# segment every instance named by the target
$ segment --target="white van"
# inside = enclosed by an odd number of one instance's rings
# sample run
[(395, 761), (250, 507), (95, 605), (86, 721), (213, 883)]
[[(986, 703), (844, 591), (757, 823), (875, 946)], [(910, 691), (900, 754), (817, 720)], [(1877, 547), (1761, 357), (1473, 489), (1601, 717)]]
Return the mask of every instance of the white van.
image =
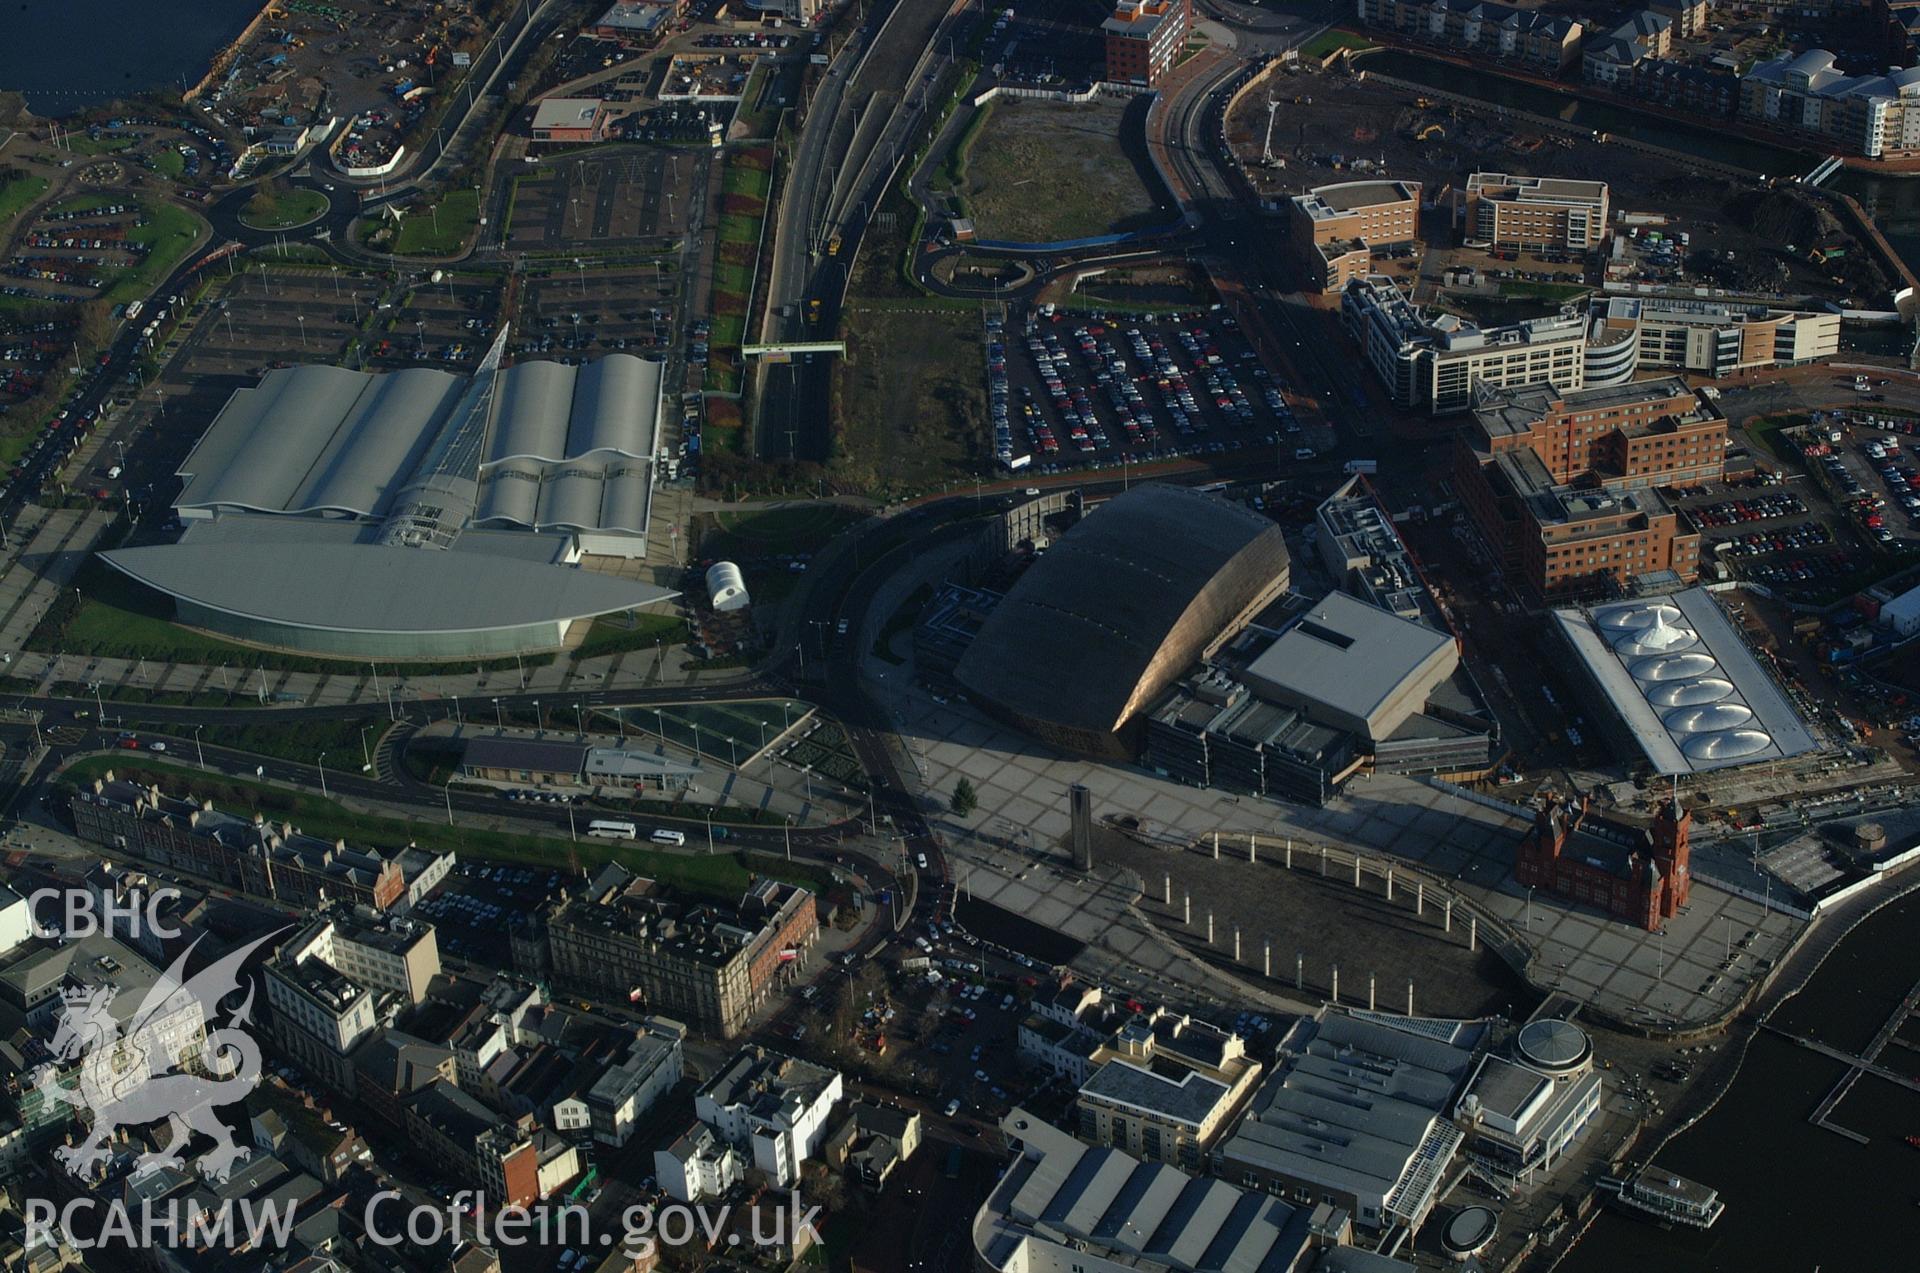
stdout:
[(928, 863), (924, 853), (916, 853), (916, 859), (917, 865), (920, 870), (925, 871), (928, 869)]
[(678, 846), (684, 846), (686, 838), (684, 833), (678, 830), (656, 829), (650, 833), (650, 840), (655, 843)]

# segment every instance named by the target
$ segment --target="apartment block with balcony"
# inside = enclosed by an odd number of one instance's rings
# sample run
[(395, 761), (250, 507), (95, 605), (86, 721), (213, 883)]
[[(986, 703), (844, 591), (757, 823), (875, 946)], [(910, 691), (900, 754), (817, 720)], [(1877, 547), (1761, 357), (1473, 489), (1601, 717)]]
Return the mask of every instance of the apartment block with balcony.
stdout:
[(1587, 41), (1582, 53), (1582, 75), (1587, 82), (1620, 91), (1631, 87), (1636, 69), (1647, 61), (1665, 58), (1671, 50), (1672, 20), (1651, 10), (1641, 10), (1631, 15), (1615, 29)]
[(1671, 25), (1672, 38), (1690, 39), (1708, 31), (1712, 15), (1712, 0), (1654, 0), (1646, 6), (1648, 11), (1667, 19)]
[(1608, 233), (1609, 188), (1606, 182), (1479, 172), (1471, 174), (1457, 204), (1467, 239), (1499, 248), (1528, 249), (1561, 248), (1582, 251), (1602, 244)]
[(1814, 49), (1754, 66), (1741, 78), (1739, 116), (1757, 125), (1783, 128), (1813, 137), (1844, 152), (1872, 158), (1904, 156), (1920, 152), (1920, 66), (1896, 69), (1884, 74), (1849, 75), (1838, 68), (1834, 53), (1821, 49)]
[(1389, 180), (1347, 182), (1317, 187), (1291, 199), (1289, 206), (1289, 234), (1302, 260), (1312, 287), (1323, 293), (1339, 292), (1351, 281), (1371, 273), (1372, 250), (1412, 243), (1419, 237), (1420, 183)]
[(1476, 0), (1356, 0), (1356, 14), (1363, 25), (1396, 33), (1409, 40), (1440, 45), (1502, 61), (1515, 63), (1554, 76), (1578, 62), (1586, 29), (1579, 20), (1535, 10)]

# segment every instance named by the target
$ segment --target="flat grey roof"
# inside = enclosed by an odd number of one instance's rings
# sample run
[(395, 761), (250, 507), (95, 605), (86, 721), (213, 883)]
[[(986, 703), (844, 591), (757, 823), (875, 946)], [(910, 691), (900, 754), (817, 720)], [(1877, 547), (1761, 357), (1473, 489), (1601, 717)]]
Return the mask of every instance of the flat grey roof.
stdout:
[(600, 98), (546, 98), (538, 103), (532, 126), (536, 129), (560, 127), (588, 127), (603, 106)]
[(1221, 1157), (1299, 1179), (1317, 1181), (1386, 1203), (1420, 1174), (1421, 1155), (1458, 1144), (1439, 1123), (1474, 1054), (1433, 1037), (1336, 1012), (1329, 1013), (1299, 1022), (1283, 1045), (1283, 1063), (1256, 1093), (1248, 1111), (1220, 1148)]
[(1121, 1059), (1106, 1061), (1081, 1087), (1081, 1093), (1153, 1113), (1166, 1118), (1198, 1127), (1230, 1090), (1226, 1085), (1192, 1070), (1187, 1071), (1176, 1081)]
[[(1719, 414), (1710, 404), (1701, 403), (1681, 377), (1671, 376), (1619, 385), (1567, 391), (1557, 389), (1549, 382), (1539, 382), (1490, 392), (1475, 405), (1473, 413), (1480, 426), (1492, 437), (1526, 434), (1558, 404), (1572, 411), (1608, 409), (1641, 403), (1666, 401), (1685, 396), (1691, 401), (1684, 418), (1689, 420), (1713, 418)], [(1623, 423), (1627, 430), (1642, 429), (1661, 417), (1649, 417)]]
[(672, 590), (528, 556), (525, 548), (554, 549), (560, 537), (468, 531), (449, 552), (364, 543), (365, 526), (307, 519), (275, 528), (278, 533), (255, 537), (247, 532), (255, 518), (224, 518), (193, 530), (178, 543), (120, 549), (101, 553), (102, 559), (127, 576), (180, 600), (255, 621), (342, 632), (445, 633), (495, 630), (590, 617), (642, 607), (672, 598)]
[(1383, 704), (1435, 657), (1452, 648), (1452, 638), (1425, 625), (1392, 614), (1337, 591), (1318, 602), (1247, 666), (1244, 679), (1256, 689), (1275, 689), (1300, 700), (1324, 703), (1336, 710), (1370, 721)]
[(1552, 1081), (1545, 1075), (1503, 1057), (1494, 1056), (1487, 1058), (1469, 1090), (1485, 1110), (1517, 1123), (1527, 1108)]
[(467, 766), (580, 773), (587, 750), (582, 744), (506, 736), (489, 733), (465, 739), (462, 760)]
[(1417, 201), (1419, 196), (1418, 184), (1395, 180), (1361, 180), (1314, 187), (1293, 200), (1311, 217), (1317, 220), (1362, 208), (1407, 201)]

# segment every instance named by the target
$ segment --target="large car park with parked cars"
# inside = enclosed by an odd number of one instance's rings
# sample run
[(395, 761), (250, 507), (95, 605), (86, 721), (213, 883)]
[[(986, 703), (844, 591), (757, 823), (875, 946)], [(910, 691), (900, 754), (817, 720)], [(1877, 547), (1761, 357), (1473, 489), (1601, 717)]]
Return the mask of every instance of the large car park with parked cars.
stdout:
[(1172, 315), (1111, 314), (1040, 307), (1029, 312), (1012, 339), (994, 318), (988, 324), (988, 383), (998, 452), (1003, 465), (1049, 473), (1184, 456), (1227, 456), (1254, 446), (1301, 451), (1303, 438), (1284, 380), (1264, 366), (1224, 309)]

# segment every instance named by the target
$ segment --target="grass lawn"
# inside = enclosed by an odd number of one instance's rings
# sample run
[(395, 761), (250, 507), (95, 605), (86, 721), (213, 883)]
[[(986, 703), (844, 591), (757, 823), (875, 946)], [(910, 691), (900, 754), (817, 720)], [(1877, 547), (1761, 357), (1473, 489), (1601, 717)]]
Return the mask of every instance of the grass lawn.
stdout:
[(175, 149), (169, 146), (158, 151), (152, 156), (151, 165), (154, 171), (170, 179), (178, 179), (184, 175), (185, 167), (184, 157)]
[(607, 618), (595, 620), (575, 654), (579, 658), (602, 656), (639, 649), (652, 650), (658, 644), (672, 645), (683, 643), (687, 637), (686, 623), (675, 615), (642, 612), (633, 616), (631, 623), (624, 620)]
[(712, 278), (710, 350), (706, 387), (719, 392), (737, 392), (741, 383), (740, 346), (744, 341), (768, 196), (772, 180), (772, 149), (763, 146), (733, 151), (728, 157), (723, 178), (722, 212), (718, 228), (719, 243)]
[[(566, 865), (573, 855), (588, 869), (614, 859), (636, 872), (706, 896), (737, 900), (755, 873), (820, 888), (826, 881), (825, 873), (771, 856), (740, 853), (670, 853), (583, 837), (575, 844), (564, 837), (506, 833), (446, 824), (444, 815), (426, 815), (419, 819), (375, 816), (351, 811), (330, 800), (260, 783), (204, 774), (187, 767), (155, 763), (143, 757), (131, 765), (109, 755), (79, 759), (61, 775), (76, 783), (88, 783), (111, 768), (118, 776), (153, 781), (171, 795), (204, 794), (235, 813), (242, 805), (275, 819), (291, 821), (305, 833), (325, 839), (344, 839), (353, 845), (392, 849), (412, 843), (429, 850), (454, 850), (459, 856), (550, 867)], [(689, 845), (705, 836), (689, 836)]]
[(246, 206), (240, 218), (244, 224), (259, 229), (282, 229), (302, 225), (321, 215), (326, 210), (327, 201), (323, 193), (298, 187), (282, 198), (275, 198), (263, 192), (256, 195)]
[[(294, 763), (317, 764), (322, 753), (330, 760), (329, 768), (352, 772), (360, 768), (355, 762), (371, 752), (388, 723), (383, 712), (363, 718), (307, 720), (295, 724), (261, 723), (208, 725), (199, 732), (199, 740), (206, 745), (226, 747)], [(116, 713), (138, 719), (138, 711), (116, 707)], [(363, 730), (367, 752), (362, 751)]]
[(779, 556), (816, 552), (845, 529), (865, 519), (866, 515), (858, 510), (835, 504), (821, 503), (715, 514), (698, 547), (700, 555), (739, 562)]
[(1520, 281), (1500, 283), (1501, 296), (1559, 301), (1569, 300), (1592, 293), (1593, 289), (1583, 284), (1575, 283), (1569, 284)]
[(1166, 197), (1145, 169), (1143, 123), (1147, 102), (1099, 100), (1083, 105), (1027, 100), (995, 101), (986, 121), (971, 138), (959, 189), (983, 239), (1037, 243), (1076, 239), (1143, 228), (1171, 219), (1161, 205)]
[(464, 188), (447, 193), (433, 209), (417, 209), (410, 211), (402, 221), (392, 251), (398, 255), (444, 256), (458, 252), (477, 226), (479, 214), (478, 191)]
[(245, 647), (178, 626), (172, 622), (169, 601), (97, 562), (90, 561), (75, 578), (83, 597), (60, 642), (63, 652), (103, 656), (206, 663), (228, 662), (258, 654)]
[(977, 309), (923, 312), (853, 303), (842, 319), (849, 356), (834, 362), (832, 419), (836, 422), (831, 470), (841, 488), (891, 496), (921, 493), (980, 470), (989, 457), (984, 377), (984, 334)]
[(1364, 50), (1376, 47), (1371, 41), (1361, 35), (1339, 30), (1327, 30), (1301, 46), (1299, 52), (1300, 58), (1317, 61), (1340, 49)]
[(46, 192), (49, 184), (45, 178), (28, 176), (8, 181), (0, 185), (0, 226), (3, 226)]
[(198, 235), (200, 220), (196, 215), (173, 204), (157, 200), (142, 200), (147, 224), (129, 229), (126, 241), (149, 244), (150, 250), (139, 265), (127, 271), (101, 295), (108, 303), (120, 303), (144, 297), (168, 275), (191, 248)]

